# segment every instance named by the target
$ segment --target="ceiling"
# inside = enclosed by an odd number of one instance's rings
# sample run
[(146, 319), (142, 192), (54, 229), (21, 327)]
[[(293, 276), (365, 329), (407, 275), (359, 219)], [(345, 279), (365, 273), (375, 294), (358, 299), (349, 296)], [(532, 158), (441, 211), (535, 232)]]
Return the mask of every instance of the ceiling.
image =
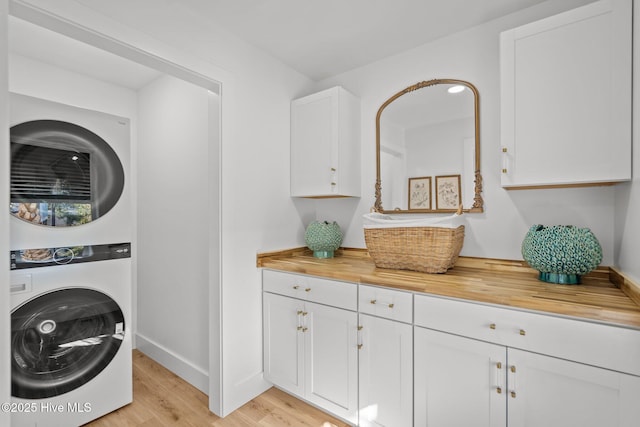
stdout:
[[(113, 0), (106, 2), (99, 0), (75, 0), (85, 6), (122, 22), (144, 28), (145, 21), (154, 20), (172, 24), (171, 31), (187, 30), (191, 19), (194, 27), (222, 29), (269, 53), (294, 69), (316, 81), (362, 66), (442, 37), (543, 2), (544, 0), (273, 0), (135, 0)], [(10, 27), (10, 47), (12, 51), (69, 69), (94, 76), (135, 89), (154, 76), (152, 71), (83, 44), (13, 18)], [(112, 70), (123, 70), (115, 78)]]
[(448, 35), (540, 3), (545, 0), (321, 0), (178, 0), (181, 6), (190, 9), (217, 26), (221, 27), (269, 53), (315, 81), (356, 68)]

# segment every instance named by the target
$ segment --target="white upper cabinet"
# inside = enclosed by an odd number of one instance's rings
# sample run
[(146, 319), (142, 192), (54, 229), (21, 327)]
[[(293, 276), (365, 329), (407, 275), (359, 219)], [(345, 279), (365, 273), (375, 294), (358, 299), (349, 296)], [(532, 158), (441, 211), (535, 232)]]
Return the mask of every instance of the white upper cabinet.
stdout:
[(360, 179), (360, 100), (339, 86), (329, 89), (292, 101), (291, 108), (291, 174), (290, 191), (292, 197), (360, 197), (361, 190)]
[(501, 33), (501, 99), (502, 187), (519, 187), (593, 185), (631, 180), (632, 30), (632, 0), (601, 0), (576, 9)]

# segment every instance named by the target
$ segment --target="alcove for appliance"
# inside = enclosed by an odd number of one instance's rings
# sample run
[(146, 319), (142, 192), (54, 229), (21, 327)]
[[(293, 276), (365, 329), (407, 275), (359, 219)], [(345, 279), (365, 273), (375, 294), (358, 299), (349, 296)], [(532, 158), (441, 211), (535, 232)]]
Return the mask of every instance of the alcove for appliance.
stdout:
[[(212, 78), (85, 28), (81, 28), (38, 10), (16, 3), (11, 6), (9, 48), (10, 91), (25, 92), (18, 87), (30, 82), (30, 95), (118, 114), (114, 105), (116, 94), (109, 95), (95, 104), (70, 75), (84, 75), (108, 83), (102, 88), (120, 86), (135, 94), (136, 117), (132, 119), (132, 174), (135, 185), (133, 193), (136, 222), (134, 229), (134, 316), (133, 327), (138, 347), (209, 395), (213, 412), (220, 412), (219, 366), (209, 366), (217, 361), (220, 344), (210, 326), (216, 328), (215, 320), (219, 311), (215, 296), (219, 291), (219, 258), (215, 252), (219, 239), (219, 168), (221, 84)], [(49, 78), (66, 81), (68, 98), (60, 100), (61, 87), (43, 89), (44, 82), (34, 74), (13, 79), (17, 69), (37, 71), (42, 63), (52, 73)], [(175, 128), (171, 137), (158, 131), (161, 124), (167, 126), (166, 116), (173, 114), (185, 131)], [(195, 217), (191, 214), (194, 202), (202, 207), (203, 215)], [(187, 128), (196, 115), (198, 129)], [(214, 305), (201, 296), (211, 294)], [(190, 116), (188, 105), (199, 110)], [(180, 250), (192, 255), (178, 258)], [(169, 92), (180, 98), (165, 98)], [(176, 274), (181, 274), (176, 287)], [(191, 145), (196, 138), (198, 146)], [(197, 192), (199, 200), (192, 199)]]

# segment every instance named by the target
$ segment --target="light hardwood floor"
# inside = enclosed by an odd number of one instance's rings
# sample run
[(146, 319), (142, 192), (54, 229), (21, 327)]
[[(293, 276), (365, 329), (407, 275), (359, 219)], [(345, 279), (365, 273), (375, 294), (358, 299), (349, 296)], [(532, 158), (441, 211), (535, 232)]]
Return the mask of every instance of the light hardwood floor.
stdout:
[(139, 351), (133, 350), (133, 403), (117, 410), (84, 426), (87, 427), (131, 427), (135, 426), (150, 427), (180, 426), (199, 427), (205, 426), (224, 427), (280, 427), (289, 426), (344, 427), (348, 425), (289, 395), (275, 388), (271, 389), (254, 399), (223, 419), (209, 412), (208, 407), (208, 397), (203, 393), (186, 382)]

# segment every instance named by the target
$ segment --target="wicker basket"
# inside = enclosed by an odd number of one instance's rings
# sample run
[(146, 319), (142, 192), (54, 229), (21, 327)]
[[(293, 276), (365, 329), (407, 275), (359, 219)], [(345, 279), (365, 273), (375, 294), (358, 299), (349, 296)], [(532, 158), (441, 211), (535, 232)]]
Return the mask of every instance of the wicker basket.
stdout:
[(444, 273), (454, 265), (462, 248), (464, 237), (464, 224), (455, 228), (443, 227), (406, 227), (384, 228), (364, 228), (366, 246), (371, 257), (377, 267), (410, 270), (431, 273)]

